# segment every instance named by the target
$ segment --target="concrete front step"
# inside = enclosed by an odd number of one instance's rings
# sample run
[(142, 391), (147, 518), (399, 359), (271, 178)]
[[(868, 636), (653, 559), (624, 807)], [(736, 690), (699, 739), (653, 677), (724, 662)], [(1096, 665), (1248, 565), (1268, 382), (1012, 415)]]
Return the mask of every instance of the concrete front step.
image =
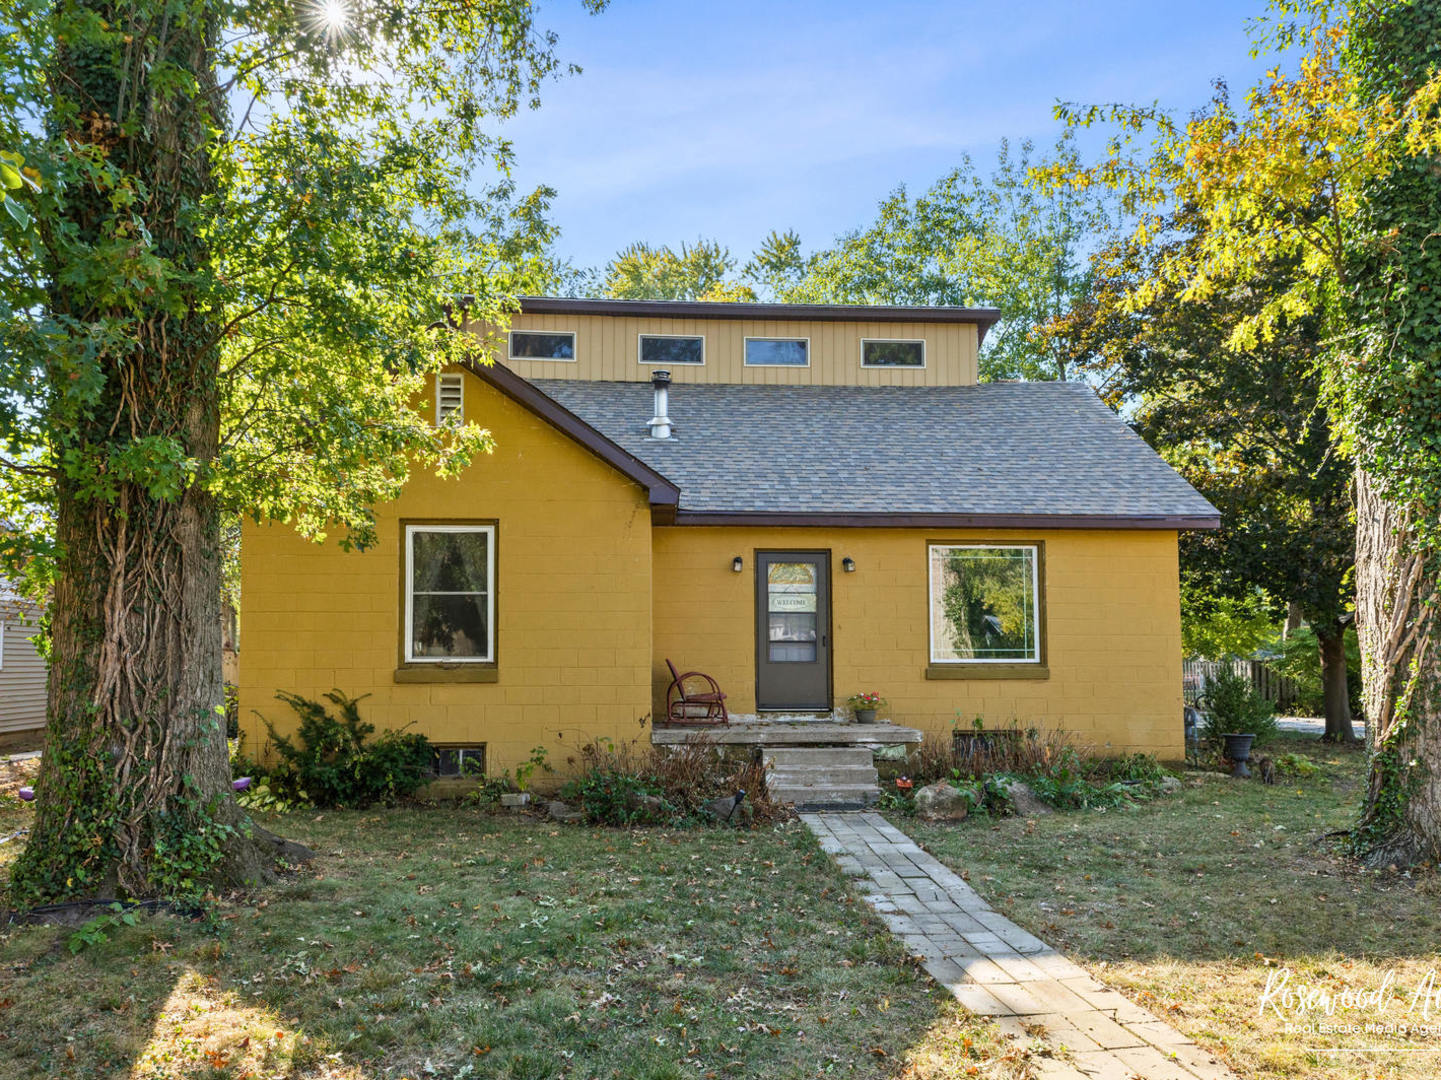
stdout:
[(858, 808), (872, 805), (880, 798), (872, 749), (864, 746), (843, 747), (767, 746), (761, 754), (767, 771), (767, 787), (773, 799), (794, 804), (801, 809), (821, 809)]
[(792, 803), (799, 811), (851, 809), (865, 808), (874, 805), (879, 796), (879, 789), (873, 785), (865, 786), (812, 785), (779, 787), (768, 785), (770, 796), (775, 802)]
[(768, 768), (847, 766), (857, 766), (872, 767), (875, 752), (869, 747), (816, 747), (794, 746), (770, 746), (763, 749), (762, 756)]
[(872, 765), (856, 766), (828, 766), (806, 767), (793, 766), (777, 767), (767, 770), (767, 785), (785, 787), (810, 786), (875, 787), (878, 779), (877, 771)]

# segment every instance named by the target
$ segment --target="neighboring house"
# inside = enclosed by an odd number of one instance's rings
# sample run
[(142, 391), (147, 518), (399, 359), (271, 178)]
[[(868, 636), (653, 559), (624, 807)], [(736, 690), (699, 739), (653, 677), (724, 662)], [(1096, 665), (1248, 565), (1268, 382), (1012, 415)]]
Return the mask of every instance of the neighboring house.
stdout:
[(285, 730), (295, 722), (274, 692), (367, 694), (363, 713), (380, 727), (410, 726), (442, 745), (469, 748), (495, 774), (545, 745), (555, 761), (594, 737), (633, 738), (643, 717), (664, 715), (668, 659), (717, 677), (734, 715), (832, 712), (858, 690), (882, 693), (890, 720), (940, 734), (973, 721), (1066, 729), (1104, 749), (1183, 756), (1177, 531), (1217, 526), (1218, 514), (1082, 383), (977, 384), (977, 351), (995, 310), (526, 299), (508, 334), (489, 334), (498, 362), (448, 370), (436, 380), (434, 407), (491, 429), (498, 448), (456, 480), (417, 475), (397, 502), (377, 508), (380, 543), (361, 554), (306, 542), (285, 526), (246, 526), (241, 552), (246, 644), (240, 663), (241, 725), (257, 750), (266, 740), (256, 709)]
[(39, 631), (39, 609), (0, 580), (0, 749), (38, 745), (45, 723), (47, 683), (47, 666), (30, 639)]

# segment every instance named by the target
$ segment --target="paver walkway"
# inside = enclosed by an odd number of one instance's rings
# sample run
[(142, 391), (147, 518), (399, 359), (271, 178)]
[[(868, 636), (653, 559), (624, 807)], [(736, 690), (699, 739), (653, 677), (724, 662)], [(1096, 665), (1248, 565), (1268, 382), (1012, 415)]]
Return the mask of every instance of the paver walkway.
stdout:
[(1115, 991), (1092, 978), (1084, 969), (990, 908), (970, 886), (877, 813), (803, 813), (801, 817), (824, 848), (859, 885), (870, 904), (932, 975), (970, 1011), (994, 1018), (1012, 1037), (1040, 1037), (1064, 1056), (1034, 1059), (1037, 1073), (1048, 1080), (1236, 1080), (1235, 1075), (1189, 1039)]

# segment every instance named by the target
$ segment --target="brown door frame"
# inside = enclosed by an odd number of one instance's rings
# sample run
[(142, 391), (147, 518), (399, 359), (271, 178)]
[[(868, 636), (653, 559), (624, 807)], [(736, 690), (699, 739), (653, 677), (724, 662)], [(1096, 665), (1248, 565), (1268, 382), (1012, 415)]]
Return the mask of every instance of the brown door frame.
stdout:
[[(754, 662), (754, 699), (757, 712), (834, 711), (834, 693), (832, 548), (753, 548), (753, 607), (752, 628), (755, 639)], [(813, 709), (802, 706), (767, 708), (761, 705), (760, 679), (763, 650), (768, 643), (768, 634), (761, 633), (761, 556), (788, 555), (815, 558), (824, 565), (826, 618), (823, 625), (817, 624), (822, 637), (820, 644), (825, 651), (826, 703)]]

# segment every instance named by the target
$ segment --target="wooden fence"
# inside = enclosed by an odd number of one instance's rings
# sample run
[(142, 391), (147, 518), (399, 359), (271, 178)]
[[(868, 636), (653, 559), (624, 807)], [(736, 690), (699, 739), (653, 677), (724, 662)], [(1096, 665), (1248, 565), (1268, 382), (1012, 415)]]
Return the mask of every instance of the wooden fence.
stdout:
[(1224, 667), (1229, 667), (1248, 678), (1259, 693), (1277, 706), (1278, 711), (1284, 712), (1294, 704), (1298, 695), (1294, 680), (1275, 673), (1264, 661), (1235, 659), (1222, 661), (1189, 660), (1183, 661), (1183, 692), (1185, 703), (1193, 705), (1203, 693), (1206, 683)]

